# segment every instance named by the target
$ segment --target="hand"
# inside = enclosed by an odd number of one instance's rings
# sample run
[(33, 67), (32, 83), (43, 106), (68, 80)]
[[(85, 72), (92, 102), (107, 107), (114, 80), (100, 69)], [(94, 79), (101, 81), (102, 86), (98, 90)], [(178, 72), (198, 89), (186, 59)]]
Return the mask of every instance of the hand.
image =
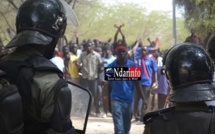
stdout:
[(124, 28), (125, 24), (123, 22), (122, 24), (118, 26), (119, 25), (114, 24), (114, 27), (118, 29), (120, 31), (123, 26)]
[(144, 108), (142, 109), (147, 110), (148, 107), (146, 102), (145, 101), (143, 106)]
[[(105, 81), (100, 80), (100, 84), (103, 88), (106, 87), (107, 87), (108, 83)], [(106, 90), (107, 90), (107, 89), (106, 88)]]
[(159, 82), (155, 81), (152, 86), (156, 87), (157, 89), (158, 87), (158, 83)]
[(157, 92), (157, 90), (158, 86), (156, 82), (154, 83), (153, 84), (151, 88), (151, 93), (150, 91), (151, 95), (155, 95)]
[(78, 61), (79, 60), (74, 60), (73, 63), (74, 64), (78, 66), (79, 66)]
[(77, 39), (78, 35), (78, 32), (76, 31), (75, 30), (74, 35)]
[(169, 97), (167, 96), (165, 100), (166, 104), (167, 103), (171, 102), (169, 101)]
[(119, 28), (119, 25), (118, 27), (115, 23), (114, 26), (115, 28)]
[(104, 61), (100, 64), (102, 65), (107, 64), (107, 63), (108, 62)]
[(123, 22), (120, 26), (120, 27), (124, 27), (125, 25)]
[(108, 40), (108, 42), (111, 42), (112, 39), (111, 36)]

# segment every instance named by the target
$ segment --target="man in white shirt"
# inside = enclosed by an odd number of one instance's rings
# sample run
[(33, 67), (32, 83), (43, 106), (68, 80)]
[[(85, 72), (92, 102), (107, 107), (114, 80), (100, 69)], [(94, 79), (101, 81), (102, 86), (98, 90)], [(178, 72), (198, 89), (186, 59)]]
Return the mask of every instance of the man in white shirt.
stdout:
[(64, 72), (64, 68), (65, 68), (63, 59), (61, 57), (57, 56), (57, 52), (59, 51), (58, 48), (55, 48), (54, 57), (51, 59), (49, 60), (56, 65), (62, 72)]

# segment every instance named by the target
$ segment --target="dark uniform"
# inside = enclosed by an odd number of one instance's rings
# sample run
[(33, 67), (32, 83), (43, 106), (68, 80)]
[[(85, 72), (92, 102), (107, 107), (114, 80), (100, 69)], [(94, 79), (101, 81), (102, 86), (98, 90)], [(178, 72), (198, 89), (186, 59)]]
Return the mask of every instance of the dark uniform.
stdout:
[[(64, 74), (48, 59), (52, 58), (58, 39), (63, 36), (67, 25), (67, 20), (63, 4), (58, 0), (27, 0), (20, 6), (16, 19), (16, 24), (17, 34), (9, 43), (6, 48), (16, 47), (16, 51), (1, 58), (0, 63), (0, 69), (6, 73), (11, 83), (17, 85), (22, 100), (23, 112), (23, 118), (24, 126), (23, 130), (25, 134), (72, 134), (76, 133), (74, 128), (70, 119), (71, 103), (71, 92), (62, 76)], [(7, 111), (10, 113), (16, 114), (16, 111)]]
[(214, 69), (212, 61), (206, 51), (202, 48), (196, 45), (189, 43), (184, 43), (175, 46), (168, 51), (164, 58), (164, 68), (166, 76), (170, 85), (172, 89), (172, 93), (170, 95), (170, 100), (174, 105), (173, 107), (152, 112), (145, 115), (143, 120), (144, 120), (145, 127), (144, 134), (215, 134), (215, 87), (212, 83)]

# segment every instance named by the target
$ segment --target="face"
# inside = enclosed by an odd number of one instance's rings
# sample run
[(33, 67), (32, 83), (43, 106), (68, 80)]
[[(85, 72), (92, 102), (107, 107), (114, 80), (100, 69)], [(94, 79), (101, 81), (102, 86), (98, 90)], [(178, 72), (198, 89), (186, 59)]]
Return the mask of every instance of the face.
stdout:
[(145, 47), (143, 47), (142, 50), (142, 56), (147, 56), (148, 54), (147, 48)]
[(78, 45), (77, 44), (73, 44), (71, 47), (71, 51), (72, 53), (76, 53), (78, 48)]
[(69, 48), (66, 46), (63, 47), (63, 52), (64, 54), (69, 53)]
[(118, 59), (123, 60), (127, 58), (127, 51), (122, 49), (119, 49), (116, 53)]
[(117, 42), (118, 45), (122, 45), (122, 40), (120, 38)]
[(90, 42), (86, 44), (86, 48), (87, 52), (92, 52), (93, 48), (93, 44)]
[(107, 57), (111, 55), (112, 54), (111, 50), (105, 50), (105, 52), (104, 52)]
[(158, 51), (153, 51), (153, 53), (152, 53), (155, 58), (157, 58), (159, 55)]

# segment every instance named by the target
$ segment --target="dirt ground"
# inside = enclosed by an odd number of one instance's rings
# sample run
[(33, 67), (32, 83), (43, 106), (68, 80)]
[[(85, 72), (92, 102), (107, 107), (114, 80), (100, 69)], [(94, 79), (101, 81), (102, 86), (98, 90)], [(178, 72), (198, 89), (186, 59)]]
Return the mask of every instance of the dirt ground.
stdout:
[[(114, 127), (112, 117), (108, 117), (104, 118), (99, 117), (89, 116), (87, 125), (86, 134), (114, 134)], [(86, 106), (84, 104), (83, 106), (78, 105), (78, 107), (73, 108), (73, 113), (76, 113), (74, 114), (73, 114), (72, 118), (71, 118), (75, 128), (81, 130), (83, 130), (83, 125), (85, 121), (85, 117), (83, 116), (85, 112), (84, 113), (84, 108), (86, 108)], [(130, 129), (130, 134), (143, 134), (144, 128), (144, 124), (137, 123), (136, 121), (132, 121), (131, 130)], [(157, 96), (155, 96), (155, 105), (154, 109), (157, 109)], [(152, 98), (151, 94), (150, 96), (149, 100), (149, 104), (151, 104)], [(150, 112), (147, 110), (150, 109), (151, 109), (150, 105), (149, 105), (146, 111)], [(75, 99), (78, 100), (86, 100), (84, 99)], [(80, 103), (78, 102), (72, 102), (75, 103)], [(81, 95), (82, 97), (84, 96), (82, 95)], [(83, 107), (81, 108), (80, 108), (81, 106)], [(83, 104), (82, 102), (81, 104)], [(102, 112), (102, 109), (101, 110)]]
[[(89, 117), (86, 133), (87, 134), (114, 134), (114, 128), (113, 124), (112, 117), (103, 118), (93, 117)], [(130, 134), (142, 134), (144, 129), (144, 125), (142, 123), (141, 125), (137, 125), (137, 122), (132, 122)]]
[[(86, 133), (87, 134), (114, 134), (114, 128), (113, 124), (112, 117), (103, 118), (93, 117), (90, 116), (88, 122)], [(137, 124), (137, 122), (136, 121), (132, 121), (131, 130), (130, 129), (130, 134), (143, 134), (144, 128), (144, 124)], [(156, 110), (158, 105), (157, 102), (157, 94), (155, 97), (155, 105), (154, 110)], [(152, 100), (152, 96), (150, 94), (149, 103), (150, 104)], [(149, 107), (148, 105), (148, 109), (151, 109), (150, 105)]]

